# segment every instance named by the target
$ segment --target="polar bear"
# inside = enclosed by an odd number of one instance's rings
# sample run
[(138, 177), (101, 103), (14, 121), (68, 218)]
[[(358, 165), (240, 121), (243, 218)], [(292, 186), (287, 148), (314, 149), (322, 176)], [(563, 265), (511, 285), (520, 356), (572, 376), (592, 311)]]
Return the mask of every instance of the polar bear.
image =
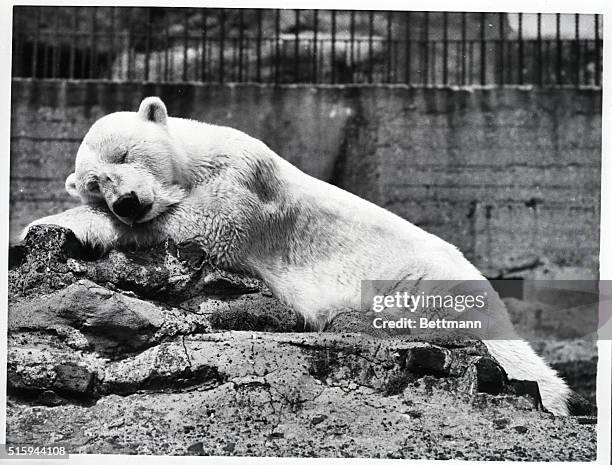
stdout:
[[(71, 229), (82, 242), (105, 250), (123, 246), (150, 246), (169, 237), (178, 242), (196, 240), (215, 263), (223, 268), (251, 274), (263, 280), (278, 298), (320, 329), (342, 309), (361, 309), (361, 280), (473, 280), (484, 281), (483, 276), (454, 246), (384, 209), (339, 188), (309, 176), (276, 154), (262, 142), (238, 130), (169, 116), (163, 102), (157, 96), (143, 99), (137, 112), (117, 112), (105, 116), (94, 123), (84, 138), (77, 153), (75, 172), (66, 179), (66, 191), (82, 200), (83, 205), (59, 214), (36, 220), (33, 224), (55, 224)], [(554, 414), (567, 415), (570, 390), (565, 383), (526, 342), (514, 336), (507, 312), (502, 305), (498, 319), (500, 337), (484, 341), (486, 346), (511, 378), (537, 381), (544, 406)]]

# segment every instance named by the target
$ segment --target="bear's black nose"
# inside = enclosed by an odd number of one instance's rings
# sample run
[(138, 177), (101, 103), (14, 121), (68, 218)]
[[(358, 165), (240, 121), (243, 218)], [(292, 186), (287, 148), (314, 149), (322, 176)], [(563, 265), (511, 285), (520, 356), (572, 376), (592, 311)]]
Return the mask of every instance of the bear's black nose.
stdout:
[(136, 193), (132, 191), (119, 197), (113, 204), (112, 208), (115, 213), (119, 216), (125, 218), (132, 217), (139, 213), (141, 209), (141, 205)]

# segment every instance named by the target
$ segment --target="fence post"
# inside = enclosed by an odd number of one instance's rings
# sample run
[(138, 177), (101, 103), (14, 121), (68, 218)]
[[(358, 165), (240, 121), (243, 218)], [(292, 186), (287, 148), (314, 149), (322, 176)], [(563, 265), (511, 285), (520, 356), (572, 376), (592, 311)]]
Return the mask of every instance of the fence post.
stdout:
[(557, 57), (556, 64), (556, 84), (561, 86), (562, 82), (562, 74), (561, 70), (562, 56), (562, 46), (560, 28), (560, 19), (561, 17), (559, 13), (556, 13), (556, 53)]
[(263, 22), (262, 15), (262, 10), (258, 8), (257, 13), (257, 28), (256, 51), (256, 78), (257, 82), (261, 82), (261, 61), (262, 55), (261, 57), (262, 36), (263, 32), (262, 31), (263, 27), (262, 22)]
[(331, 10), (331, 57), (330, 61), (331, 69), (331, 82), (333, 85), (336, 81), (336, 21), (336, 10)]
[(319, 10), (314, 10), (313, 27), (314, 31), (313, 32), (313, 75), (312, 82), (317, 84), (318, 78), (318, 68), (317, 70), (318, 58), (318, 14)]
[(221, 8), (220, 15), (220, 20), (219, 43), (219, 82), (222, 83), (224, 82), (224, 63), (225, 41), (224, 43), (225, 37), (225, 10)]
[(480, 54), (481, 58), (480, 65), (480, 84), (484, 86), (486, 83), (486, 20), (485, 13), (480, 13)]
[(462, 59), (461, 64), (461, 85), (466, 85), (466, 75), (467, 71), (466, 66), (467, 42), (467, 26), (466, 21), (467, 17), (467, 13), (463, 12), (461, 15), (461, 55)]
[(279, 84), (279, 77), (280, 55), (280, 10), (276, 8), (275, 23), (275, 47), (274, 76), (274, 80), (275, 84)]
[(373, 46), (374, 24), (374, 11), (370, 10), (369, 13), (369, 31), (368, 38), (369, 36), (368, 49), (368, 82), (371, 83), (373, 82)]
[(575, 15), (575, 39), (574, 43), (576, 63), (575, 70), (575, 84), (577, 88), (580, 84), (580, 69), (581, 59), (580, 34), (579, 30), (580, 24), (580, 16), (577, 12)]
[(295, 28), (294, 32), (295, 36), (294, 51), (294, 81), (295, 83), (299, 82), (299, 42), (300, 14), (300, 10), (296, 8), (295, 13)]
[(519, 49), (518, 66), (518, 70), (519, 74), (518, 77), (518, 81), (519, 85), (523, 85), (524, 81), (524, 55), (523, 32), (523, 14), (518, 12), (518, 33)]
[(595, 39), (595, 85), (598, 86), (600, 85), (601, 68), (600, 59), (601, 50), (600, 45), (599, 16), (599, 15), (595, 13), (594, 17)]
[(149, 82), (150, 72), (150, 59), (151, 37), (151, 8), (147, 6), (146, 11), (146, 26), (145, 32), (146, 30), (145, 47), (145, 61), (144, 80)]
[(504, 60), (505, 46), (505, 13), (500, 13), (498, 18), (499, 22), (499, 36), (500, 40), (499, 45), (499, 82), (500, 86), (504, 86), (505, 80)]
[(201, 67), (200, 73), (202, 82), (206, 82), (206, 73), (207, 55), (206, 51), (207, 45), (207, 31), (208, 13), (206, 8), (201, 8), (201, 42), (202, 46), (201, 61), (200, 65)]

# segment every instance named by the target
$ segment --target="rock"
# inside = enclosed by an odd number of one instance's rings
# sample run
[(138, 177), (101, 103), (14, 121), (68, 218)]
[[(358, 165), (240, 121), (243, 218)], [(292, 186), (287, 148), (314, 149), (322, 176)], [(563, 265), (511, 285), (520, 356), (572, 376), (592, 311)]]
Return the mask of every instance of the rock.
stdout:
[(203, 444), (202, 442), (197, 442), (192, 444), (187, 448), (188, 455), (204, 455), (204, 451)]
[(576, 419), (579, 424), (584, 425), (592, 425), (597, 424), (597, 418), (593, 417), (579, 417)]
[(38, 404), (47, 406), (52, 407), (65, 404), (66, 400), (57, 395), (54, 391), (46, 390), (41, 392), (37, 399)]
[(527, 433), (528, 429), (528, 428), (522, 425), (518, 425), (513, 427), (513, 429), (519, 433), (523, 434)]
[(310, 422), (312, 425), (316, 425), (320, 423), (321, 423), (327, 419), (327, 415), (321, 414), (312, 417)]
[(474, 365), (475, 372), (474, 387), (475, 391), (480, 392), (485, 392), (491, 394), (498, 394), (505, 391), (508, 383), (507, 377), (503, 369), (499, 365), (489, 358), (480, 357)]
[[(14, 443), (53, 443), (61, 432), (61, 440), (71, 453), (112, 453), (186, 455), (377, 457), (480, 460), (488, 458), (542, 461), (591, 460), (596, 456), (595, 425), (566, 418), (555, 418), (539, 409), (537, 383), (509, 379), (481, 342), (346, 332), (365, 327), (351, 314), (333, 321), (329, 333), (310, 333), (290, 309), (278, 302), (258, 280), (212, 268), (196, 245), (167, 243), (145, 252), (112, 252), (102, 258), (82, 248), (66, 229), (39, 226), (30, 233), (24, 244), (10, 251), (9, 298), (7, 441)], [(530, 424), (530, 443), (525, 443), (521, 424)]]
[(88, 251), (81, 245), (72, 232), (63, 228), (48, 226), (36, 226), (31, 228), (23, 243), (9, 248), (9, 302), (16, 298), (34, 293), (42, 295), (54, 290), (60, 289), (73, 282), (75, 278), (70, 272), (67, 263), (69, 258), (78, 258), (84, 260), (89, 258), (94, 254)]
[(493, 424), (496, 429), (503, 429), (507, 427), (510, 424), (510, 420), (506, 418), (501, 418), (493, 421)]
[[(112, 361), (95, 353), (89, 354), (71, 353), (68, 358), (60, 351), (42, 352), (35, 356), (36, 349), (29, 347), (12, 348), (9, 352), (9, 385), (14, 389), (69, 391), (94, 399), (102, 395), (117, 394), (123, 395), (145, 390), (188, 387), (197, 385), (212, 389), (230, 381), (236, 389), (259, 386), (279, 392), (292, 391), (291, 397), (307, 398), (318, 393), (326, 386), (335, 386), (352, 391), (365, 389), (385, 393), (397, 391), (398, 379), (404, 380), (404, 387), (423, 376), (423, 365), (416, 368), (406, 361), (422, 355), (427, 359), (427, 350), (437, 355), (442, 351), (440, 347), (402, 340), (363, 340), (357, 335), (276, 334), (272, 333), (227, 332), (219, 334), (207, 334), (184, 336), (179, 340), (160, 343), (135, 355)], [(471, 355), (461, 355), (464, 348), (446, 349), (449, 357), (462, 358), (466, 366), (481, 359)], [(454, 389), (464, 382), (462, 377), (446, 372), (445, 389)]]
[(104, 361), (94, 355), (84, 356), (69, 350), (29, 347), (9, 347), (7, 362), (7, 379), (10, 390), (42, 394), (43, 391), (53, 391), (59, 393), (65, 393), (68, 397), (75, 396), (79, 399), (91, 397), (99, 377), (99, 373), (103, 373)]
[[(87, 340), (87, 344), (78, 341), (79, 346), (91, 345), (99, 352), (110, 352), (119, 347), (121, 351), (129, 351), (149, 346), (154, 339), (154, 335), (162, 326), (164, 322), (163, 312), (154, 304), (111, 291), (88, 280), (80, 280), (65, 288), (45, 296), (24, 299), (14, 303), (9, 307), (8, 326), (10, 331), (55, 329), (58, 334), (66, 337), (70, 330), (61, 328), (71, 328), (75, 330)], [(73, 345), (80, 336), (74, 336), (74, 331), (70, 333)]]

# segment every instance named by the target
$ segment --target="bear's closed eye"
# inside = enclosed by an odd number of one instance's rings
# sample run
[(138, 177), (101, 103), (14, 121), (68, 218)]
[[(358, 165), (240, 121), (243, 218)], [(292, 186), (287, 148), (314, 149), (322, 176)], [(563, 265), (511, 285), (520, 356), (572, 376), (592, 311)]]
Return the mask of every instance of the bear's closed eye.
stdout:
[(117, 161), (117, 163), (124, 163), (126, 160), (128, 153), (128, 151), (124, 151), (120, 156)]

